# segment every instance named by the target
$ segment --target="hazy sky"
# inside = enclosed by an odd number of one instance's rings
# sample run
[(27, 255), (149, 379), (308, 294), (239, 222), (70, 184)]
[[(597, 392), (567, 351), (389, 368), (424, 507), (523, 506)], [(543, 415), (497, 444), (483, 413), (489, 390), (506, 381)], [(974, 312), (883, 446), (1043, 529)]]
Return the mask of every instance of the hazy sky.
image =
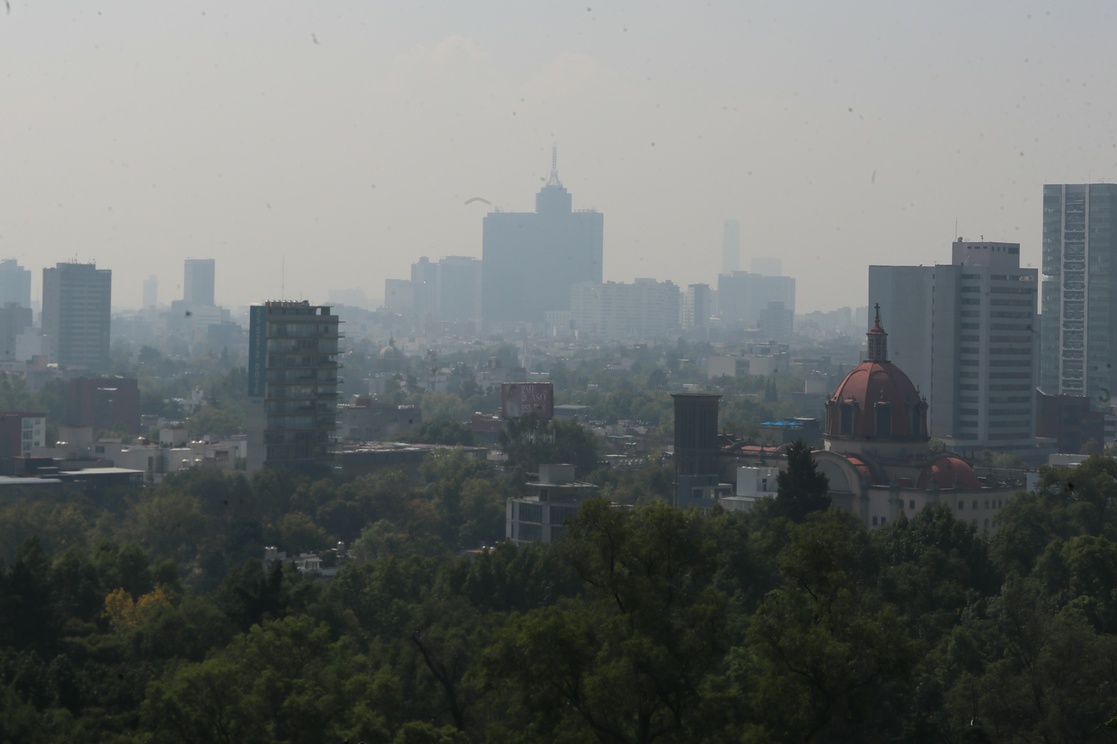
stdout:
[(753, 256), (778, 256), (798, 284), (798, 312), (865, 304), (868, 264), (948, 262), (955, 226), (965, 237), (1021, 242), (1024, 263), (1039, 266), (1042, 183), (1117, 180), (1117, 75), (1114, 71), (1112, 2), (894, 2), (558, 2), (290, 1), (10, 0), (10, 13), (0, 6), (0, 257), (15, 257), (35, 272), (33, 295), (39, 297), (42, 266), (77, 258), (114, 270), (114, 305), (139, 305), (144, 277), (157, 274), (161, 303), (181, 297), (183, 257), (217, 258), (217, 302), (230, 306), (281, 297), (284, 255), (286, 298), (324, 301), (330, 288), (358, 287), (380, 298), (385, 277), (406, 277), (418, 256), (480, 255), (484, 204), (463, 202), (478, 195), (509, 211), (529, 211), (549, 169), (552, 142), (559, 147), (559, 171), (578, 208), (596, 208), (605, 214), (605, 277), (623, 282), (639, 277), (716, 283), (724, 218), (741, 220), (743, 268)]

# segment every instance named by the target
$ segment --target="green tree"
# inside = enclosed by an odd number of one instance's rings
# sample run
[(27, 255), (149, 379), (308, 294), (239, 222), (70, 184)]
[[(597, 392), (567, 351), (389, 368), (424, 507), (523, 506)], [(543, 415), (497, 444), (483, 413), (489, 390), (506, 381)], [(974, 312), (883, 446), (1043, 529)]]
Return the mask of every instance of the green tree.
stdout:
[(194, 439), (199, 439), (208, 435), (223, 437), (233, 434), (244, 432), (244, 423), (241, 417), (235, 413), (210, 406), (205, 406), (187, 418), (186, 425), (189, 436)]
[(724, 651), (725, 598), (712, 586), (717, 564), (716, 547), (703, 528), (705, 519), (696, 512), (682, 512), (660, 503), (619, 511), (600, 499), (587, 502), (561, 545), (587, 589), (587, 596), (562, 599), (556, 604), (512, 619), (489, 652), (487, 674), (511, 684), (513, 730), (522, 729), (526, 740), (583, 741), (590, 739), (630, 743), (697, 741), (720, 719), (722, 708), (704, 691), (716, 676)]
[(918, 644), (910, 638), (903, 617), (873, 592), (877, 558), (868, 535), (859, 521), (847, 512), (830, 511), (812, 515), (806, 522), (791, 529), (791, 541), (778, 557), (783, 584), (768, 594), (749, 625), (745, 645), (733, 651), (730, 676), (741, 689), (752, 723), (743, 741), (890, 741), (905, 704), (904, 685), (919, 655)]
[(778, 474), (777, 485), (777, 495), (774, 500), (774, 507), (778, 513), (797, 523), (802, 523), (810, 513), (827, 509), (830, 505), (827, 476), (819, 472), (809, 447), (800, 440), (789, 446), (787, 453), (787, 467)]

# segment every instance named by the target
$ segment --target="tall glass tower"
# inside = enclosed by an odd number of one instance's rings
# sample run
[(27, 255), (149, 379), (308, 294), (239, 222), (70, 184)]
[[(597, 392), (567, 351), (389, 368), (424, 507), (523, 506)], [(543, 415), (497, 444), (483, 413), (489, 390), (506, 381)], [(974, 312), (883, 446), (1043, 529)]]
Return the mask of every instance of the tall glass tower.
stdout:
[(1117, 395), (1117, 184), (1050, 184), (1043, 187), (1043, 262), (1040, 387), (1045, 393), (1088, 396), (1094, 408), (1109, 407), (1111, 395)]

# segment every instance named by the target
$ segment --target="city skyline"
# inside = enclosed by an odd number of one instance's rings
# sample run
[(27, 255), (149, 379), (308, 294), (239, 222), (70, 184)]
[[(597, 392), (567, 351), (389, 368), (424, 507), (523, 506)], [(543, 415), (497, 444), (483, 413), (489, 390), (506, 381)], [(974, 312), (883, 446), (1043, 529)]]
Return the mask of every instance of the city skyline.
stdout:
[(740, 221), (742, 267), (756, 256), (779, 255), (799, 283), (802, 312), (843, 306), (866, 291), (863, 267), (876, 263), (916, 264), (957, 235), (1021, 243), (1022, 266), (1040, 266), (1042, 184), (1115, 181), (1117, 152), (1110, 130), (1117, 83), (1107, 72), (1110, 7), (1096, 1), (1059, 14), (1040, 2), (943, 3), (911, 9), (874, 1), (846, 7), (721, 3), (692, 7), (550, 5), (530, 8), (493, 0), (482, 14), (450, 3), (322, 8), (282, 0), (211, 9), (195, 4), (109, 0), (93, 9), (14, 2), (0, 21), (0, 113), (7, 125), (0, 156), (7, 177), (0, 187), (0, 252), (35, 271), (69, 258), (113, 268), (119, 306), (139, 307), (145, 277), (157, 275), (165, 298), (181, 295), (181, 258), (192, 255), (221, 257), (217, 304), (236, 307), (271, 298), (326, 300), (330, 289), (361, 288), (374, 299), (420, 255), (481, 257), (481, 222), (489, 206), (522, 212), (545, 179), (552, 143), (562, 152), (564, 181), (581, 205), (607, 214), (603, 277), (616, 282), (647, 276), (684, 285), (717, 281), (725, 219)]

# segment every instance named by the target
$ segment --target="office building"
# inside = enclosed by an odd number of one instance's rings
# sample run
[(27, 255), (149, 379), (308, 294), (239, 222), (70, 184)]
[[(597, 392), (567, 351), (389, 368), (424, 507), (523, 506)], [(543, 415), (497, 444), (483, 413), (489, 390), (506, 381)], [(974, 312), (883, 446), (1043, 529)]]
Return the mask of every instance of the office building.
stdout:
[(718, 316), (723, 325), (759, 331), (764, 338), (786, 343), (791, 341), (793, 331), (795, 304), (795, 279), (791, 277), (762, 275), (748, 272), (738, 271), (719, 275), (717, 295)]
[(82, 377), (68, 380), (66, 399), (66, 425), (72, 427), (90, 427), (93, 433), (104, 432), (114, 432), (126, 434), (141, 434), (140, 395), (136, 378), (114, 377)]
[(155, 309), (158, 303), (158, 280), (156, 276), (152, 275), (146, 278), (143, 283), (143, 309)]
[(339, 318), (326, 306), (314, 306), (305, 301), (274, 301), (250, 308), (250, 327), (248, 381), (250, 402), (248, 452), (248, 468), (251, 473), (262, 467), (290, 471), (317, 477), (328, 475), (333, 468), (337, 406), (339, 331)]
[(46, 417), (44, 413), (13, 411), (0, 412), (0, 457), (8, 458), (19, 457), (30, 457), (33, 448), (45, 446)]
[(0, 260), (0, 307), (9, 303), (19, 304), (24, 307), (31, 308), (31, 271), (20, 266), (16, 260), (12, 259)]
[(19, 337), (29, 331), (32, 325), (32, 308), (15, 303), (5, 303), (0, 308), (0, 360), (17, 360), (17, 341)]
[(425, 329), (429, 321), (475, 321), (480, 317), (482, 281), (481, 275), (482, 263), (480, 259), (458, 256), (448, 256), (434, 263), (424, 256), (411, 266), (411, 299), (409, 304), (417, 329)]
[(580, 338), (611, 341), (663, 338), (678, 332), (680, 315), (680, 291), (673, 282), (658, 282), (653, 279), (636, 279), (633, 284), (610, 282), (602, 283), (586, 282), (574, 285), (571, 291), (570, 315), (573, 328)]
[(436, 278), (435, 307), (436, 316), (442, 321), (472, 321), (480, 318), (482, 282), (482, 263), (480, 259), (460, 256), (449, 256), (439, 260)]
[(547, 311), (569, 310), (572, 286), (580, 282), (602, 282), (603, 214), (590, 210), (572, 210), (572, 196), (559, 180), (556, 163), (553, 157), (550, 178), (536, 196), (536, 211), (529, 213), (493, 212), (485, 216), (483, 224), (482, 316), (486, 322), (501, 324), (542, 324)]
[(732, 219), (726, 219), (723, 225), (723, 239), (721, 269), (721, 274), (732, 274), (740, 270), (740, 225), (738, 220)]
[(903, 365), (920, 394), (928, 399), (930, 434), (947, 442), (948, 448), (962, 452), (983, 449), (1024, 451), (1034, 447), (1038, 339), (1035, 330), (1037, 322), (1038, 271), (1020, 267), (1019, 244), (982, 241), (972, 242), (959, 239), (952, 244), (952, 263), (929, 266), (871, 266), (869, 270), (869, 298), (891, 319), (895, 337), (892, 348), (894, 362)]
[(43, 269), (42, 326), (43, 333), (50, 338), (54, 361), (63, 366), (85, 368), (93, 371), (106, 369), (109, 364), (111, 294), (112, 270), (97, 269), (95, 264), (59, 263), (55, 267)]
[(1048, 395), (1087, 396), (1096, 410), (1108, 408), (1117, 389), (1117, 290), (1113, 279), (1117, 268), (1117, 184), (1048, 184), (1043, 189), (1042, 288), (1042, 319), (1039, 386)]
[(215, 306), (215, 259), (185, 259), (184, 264), (184, 301), (190, 306)]
[(575, 466), (570, 464), (539, 464), (538, 480), (524, 484), (534, 492), (526, 497), (506, 499), (506, 539), (517, 545), (539, 542), (549, 544), (558, 540), (565, 532), (567, 523), (576, 517), (584, 501), (594, 495), (597, 486), (575, 480)]
[(410, 316), (413, 309), (413, 301), (412, 284), (410, 280), (398, 279), (385, 279), (384, 309), (406, 316)]
[(689, 284), (686, 289), (683, 300), (681, 325), (683, 329), (689, 331), (707, 329), (711, 315), (712, 317), (713, 299), (711, 289), (708, 284)]

